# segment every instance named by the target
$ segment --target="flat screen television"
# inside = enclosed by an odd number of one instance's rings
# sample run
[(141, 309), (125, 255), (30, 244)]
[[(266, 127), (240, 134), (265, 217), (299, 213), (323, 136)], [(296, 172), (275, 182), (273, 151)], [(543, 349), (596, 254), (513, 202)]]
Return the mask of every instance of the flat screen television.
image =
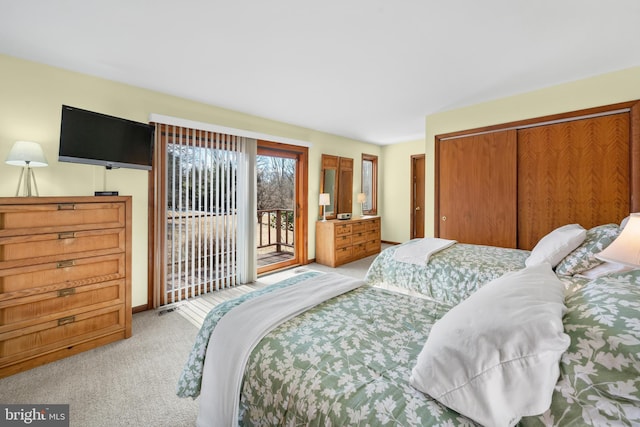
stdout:
[(150, 125), (64, 105), (62, 110), (59, 153), (58, 161), (80, 163), (95, 165), (102, 165), (108, 168), (129, 168), (151, 170), (154, 141), (154, 127)]

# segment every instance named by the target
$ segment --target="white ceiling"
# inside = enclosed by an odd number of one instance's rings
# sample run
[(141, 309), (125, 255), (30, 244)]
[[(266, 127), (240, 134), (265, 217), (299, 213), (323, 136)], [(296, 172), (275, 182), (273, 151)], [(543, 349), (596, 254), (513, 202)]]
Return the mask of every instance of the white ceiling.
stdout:
[(287, 0), (255, 1), (239, 0), (114, 0), (104, 1), (74, 0), (0, 0), (0, 53), (44, 63), (238, 111), (372, 143), (385, 144), (418, 139), (424, 136), (424, 118), (429, 114), (635, 66), (640, 66), (640, 0), (327, 0), (319, 1)]

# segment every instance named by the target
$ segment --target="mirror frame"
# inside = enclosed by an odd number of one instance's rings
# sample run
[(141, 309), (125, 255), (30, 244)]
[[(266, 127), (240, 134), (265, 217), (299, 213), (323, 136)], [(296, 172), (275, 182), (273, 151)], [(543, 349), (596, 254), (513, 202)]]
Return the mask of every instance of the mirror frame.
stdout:
[[(331, 155), (322, 154), (321, 161), (320, 193), (329, 193), (331, 204), (327, 207), (333, 207), (333, 210), (329, 211), (325, 215), (327, 219), (335, 219), (338, 213), (346, 213), (352, 211), (353, 184), (353, 159)], [(319, 218), (323, 218), (323, 207), (319, 205)], [(334, 178), (332, 181), (330, 177)]]
[(336, 195), (337, 202), (336, 205), (336, 211), (338, 214), (343, 213), (352, 213), (353, 209), (353, 166), (354, 160), (351, 158), (340, 157), (338, 163), (338, 173)]

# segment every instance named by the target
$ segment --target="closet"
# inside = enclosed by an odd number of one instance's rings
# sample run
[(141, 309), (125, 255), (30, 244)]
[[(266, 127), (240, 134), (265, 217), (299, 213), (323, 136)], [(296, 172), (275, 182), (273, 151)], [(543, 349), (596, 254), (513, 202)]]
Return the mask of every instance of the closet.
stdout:
[(436, 166), (435, 235), (468, 243), (527, 249), (533, 248), (540, 238), (558, 226), (577, 222), (587, 229), (596, 225), (619, 221), (630, 213), (640, 210), (640, 101), (619, 104), (437, 136), (435, 143)]

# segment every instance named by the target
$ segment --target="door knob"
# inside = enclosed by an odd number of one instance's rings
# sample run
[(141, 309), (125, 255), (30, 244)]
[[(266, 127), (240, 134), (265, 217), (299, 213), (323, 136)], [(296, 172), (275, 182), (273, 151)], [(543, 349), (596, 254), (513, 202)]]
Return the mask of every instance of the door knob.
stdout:
[(442, 216), (441, 220), (442, 218), (442, 221), (446, 221), (447, 219), (447, 217), (446, 216)]

